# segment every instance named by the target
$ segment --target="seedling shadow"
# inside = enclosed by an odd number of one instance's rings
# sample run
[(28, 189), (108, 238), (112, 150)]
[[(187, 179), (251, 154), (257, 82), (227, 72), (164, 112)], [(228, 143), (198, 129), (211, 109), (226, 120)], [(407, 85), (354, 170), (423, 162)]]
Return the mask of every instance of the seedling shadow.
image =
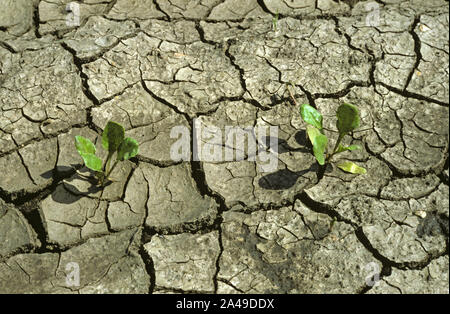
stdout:
[(271, 147), (274, 152), (281, 154), (281, 153), (294, 152), (311, 153), (312, 147), (310, 143), (306, 139), (306, 132), (303, 130), (297, 132), (294, 136), (295, 141), (303, 147), (296, 148), (292, 147), (288, 144), (286, 140), (280, 138), (276, 139), (270, 136), (266, 136), (262, 137), (262, 142), (261, 144), (268, 148), (270, 148), (270, 143), (275, 141), (279, 144), (275, 147)]
[[(43, 178), (47, 179), (51, 179), (52, 178), (57, 180), (62, 177), (71, 174), (75, 172), (75, 169), (80, 168), (81, 164), (72, 164), (69, 166), (65, 166), (57, 165), (55, 169), (49, 170), (39, 175)], [(81, 172), (85, 172), (87, 171), (83, 171)]]
[[(307, 169), (295, 172), (291, 171), (288, 169), (283, 169), (264, 176), (259, 179), (258, 183), (261, 188), (268, 190), (284, 190), (292, 187), (297, 183), (298, 178), (311, 171), (316, 172), (320, 171), (318, 164), (316, 162)], [(274, 152), (279, 154), (293, 152), (299, 152), (311, 154), (312, 152), (312, 147), (310, 143), (307, 139), (306, 130), (299, 130), (294, 136), (295, 141), (303, 147), (295, 148), (291, 147), (284, 139), (278, 139), (278, 146), (272, 149)], [(269, 148), (271, 137), (263, 137), (263, 145)]]
[[(65, 189), (68, 193), (52, 193), (51, 196), (54, 201), (63, 204), (71, 204), (76, 202), (80, 199), (86, 195), (98, 193), (100, 191), (104, 188), (110, 185), (113, 182), (109, 181), (102, 187), (97, 185), (97, 180), (95, 177), (95, 172), (85, 167), (75, 172), (75, 174), (64, 180)], [(80, 180), (85, 181), (91, 183), (86, 192), (81, 192), (75, 185), (68, 183), (76, 180)], [(58, 172), (69, 172), (69, 170), (72, 170), (78, 166), (80, 166), (76, 164), (71, 164), (72, 167), (64, 166), (58, 166)], [(54, 172), (51, 170), (41, 174), (41, 177), (48, 178), (52, 177)]]
[(41, 174), (40, 176), (45, 179), (50, 179), (54, 177), (54, 170), (51, 170), (47, 171)]
[(298, 178), (307, 173), (311, 171), (315, 171), (317, 167), (318, 166), (314, 165), (309, 168), (301, 171), (293, 172), (288, 169), (283, 169), (273, 173), (264, 176), (260, 178), (258, 182), (260, 187), (264, 189), (271, 190), (281, 190), (288, 189), (292, 187), (296, 184)]

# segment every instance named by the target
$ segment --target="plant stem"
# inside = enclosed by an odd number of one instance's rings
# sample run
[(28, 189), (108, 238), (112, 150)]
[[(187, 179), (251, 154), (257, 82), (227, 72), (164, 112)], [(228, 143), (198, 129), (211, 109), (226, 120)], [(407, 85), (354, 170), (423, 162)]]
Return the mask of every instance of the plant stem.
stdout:
[(104, 179), (104, 183), (108, 178), (109, 176), (116, 166), (118, 164), (119, 160), (116, 160), (113, 165), (109, 171), (105, 176)]
[(103, 186), (104, 174), (104, 172), (96, 172), (96, 176), (101, 186)]
[(107, 173), (109, 169), (110, 160), (113, 154), (113, 152), (108, 152), (108, 153), (107, 157), (103, 166), (103, 172)]
[(277, 31), (277, 27), (278, 17), (279, 16), (278, 11), (273, 18), (272, 22), (273, 22), (274, 31), (276, 32)]
[(339, 146), (339, 145), (346, 134), (344, 133), (340, 133), (335, 145), (331, 154), (327, 156), (325, 161), (326, 163), (329, 162), (336, 152)]

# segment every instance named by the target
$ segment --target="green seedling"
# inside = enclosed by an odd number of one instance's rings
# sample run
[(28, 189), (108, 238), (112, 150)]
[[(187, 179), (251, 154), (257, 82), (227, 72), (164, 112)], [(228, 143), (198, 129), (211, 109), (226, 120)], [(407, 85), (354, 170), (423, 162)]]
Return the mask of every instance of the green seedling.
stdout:
[[(334, 147), (330, 152), (328, 149), (328, 137), (325, 135), (322, 123), (323, 117), (315, 108), (308, 104), (304, 104), (300, 106), (300, 114), (303, 120), (308, 124), (306, 131), (308, 137), (313, 146), (313, 153), (320, 166), (330, 162), (334, 155), (347, 151), (351, 151), (361, 149), (358, 145), (343, 146), (341, 143), (344, 137), (355, 129), (359, 127), (360, 122), (359, 111), (356, 106), (349, 104), (343, 104), (339, 106), (336, 113), (337, 117), (336, 127), (338, 128), (339, 135)], [(366, 174), (366, 169), (357, 165), (349, 161), (338, 164), (337, 166), (344, 171), (355, 174)], [(291, 93), (291, 97), (295, 100)]]
[(272, 19), (273, 29), (276, 33), (277, 30), (277, 26), (279, 17), (278, 11), (273, 17)]
[[(356, 106), (349, 104), (343, 104), (339, 106), (336, 113), (337, 117), (336, 127), (338, 128), (339, 135), (334, 147), (331, 151), (328, 151), (328, 137), (324, 134), (324, 130), (322, 124), (323, 117), (315, 108), (308, 104), (304, 104), (300, 106), (300, 113), (303, 120), (308, 124), (307, 129), (307, 134), (313, 146), (313, 153), (320, 166), (330, 162), (332, 157), (337, 154), (347, 151), (351, 151), (359, 149), (361, 148), (357, 145), (343, 146), (341, 143), (344, 137), (355, 129), (359, 127), (360, 120), (359, 115), (359, 111)], [(348, 161), (336, 165), (344, 171), (355, 174), (365, 174), (367, 170), (352, 162)]]
[[(137, 155), (138, 151), (138, 142), (132, 138), (125, 138), (125, 131), (122, 125), (113, 121), (109, 121), (102, 133), (102, 145), (105, 150), (109, 152), (104, 162), (100, 158), (95, 155), (96, 151), (95, 145), (88, 139), (81, 136), (75, 136), (75, 145), (78, 152), (82, 158), (86, 166), (91, 170), (95, 171), (96, 177), (100, 186), (104, 186), (108, 179), (111, 173), (117, 165), (119, 161), (124, 161)], [(115, 153), (116, 153), (116, 159), (111, 168), (110, 163)]]

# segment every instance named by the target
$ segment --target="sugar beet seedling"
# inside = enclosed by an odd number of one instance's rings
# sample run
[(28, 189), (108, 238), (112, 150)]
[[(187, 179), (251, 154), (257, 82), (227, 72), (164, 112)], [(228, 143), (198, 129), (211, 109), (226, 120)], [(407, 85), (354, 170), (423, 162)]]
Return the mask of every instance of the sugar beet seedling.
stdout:
[[(353, 105), (344, 103), (338, 107), (336, 114), (337, 118), (336, 126), (338, 130), (339, 134), (338, 138), (332, 151), (328, 153), (328, 137), (324, 134), (324, 130), (322, 124), (323, 117), (315, 108), (308, 104), (304, 104), (300, 106), (300, 113), (302, 118), (307, 124), (307, 135), (313, 146), (313, 152), (316, 159), (320, 165), (324, 165), (330, 162), (332, 157), (339, 153), (361, 149), (358, 145), (343, 146), (341, 143), (344, 137), (355, 129), (359, 127), (360, 122), (359, 111), (357, 107)], [(346, 161), (336, 165), (344, 171), (355, 174), (366, 174), (366, 169), (357, 165), (354, 162)], [(291, 98), (296, 102), (291, 92)]]
[[(123, 126), (118, 123), (109, 120), (102, 134), (102, 147), (109, 152), (103, 164), (101, 159), (95, 155), (96, 151), (95, 145), (88, 139), (81, 136), (75, 136), (75, 145), (77, 150), (87, 167), (95, 172), (99, 185), (103, 187), (107, 181), (111, 173), (117, 165), (119, 161), (124, 161), (137, 155), (138, 151), (138, 142), (134, 139), (129, 137), (125, 138), (125, 131)], [(116, 159), (112, 167), (109, 166), (114, 153), (116, 153)]]

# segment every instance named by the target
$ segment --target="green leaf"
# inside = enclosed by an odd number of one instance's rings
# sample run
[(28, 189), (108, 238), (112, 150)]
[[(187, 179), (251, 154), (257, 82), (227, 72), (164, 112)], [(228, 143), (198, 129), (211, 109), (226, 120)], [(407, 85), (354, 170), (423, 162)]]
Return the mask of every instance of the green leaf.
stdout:
[(75, 136), (75, 145), (77, 150), (80, 155), (85, 154), (95, 154), (96, 150), (95, 146), (89, 139), (85, 138), (82, 136)]
[(313, 107), (308, 104), (302, 104), (300, 108), (300, 113), (303, 120), (307, 123), (319, 129), (320, 130), (322, 130), (322, 122), (323, 118), (321, 114)]
[(317, 160), (320, 165), (324, 165), (325, 163), (325, 158), (324, 154), (326, 150), (328, 142), (328, 137), (322, 134), (318, 134), (314, 139), (313, 148), (313, 153)]
[(84, 153), (80, 155), (83, 159), (86, 166), (87, 167), (92, 170), (99, 172), (103, 171), (102, 170), (102, 160), (94, 154), (86, 153)]
[(344, 171), (355, 174), (364, 174), (367, 172), (365, 168), (359, 166), (352, 162), (348, 161), (347, 161), (339, 164), (338, 167)]
[(315, 127), (311, 125), (307, 125), (306, 131), (309, 139), (310, 139), (311, 144), (314, 144), (314, 141), (317, 136), (321, 134), (320, 130)]
[(345, 147), (341, 145), (340, 144), (336, 152), (336, 153), (340, 153), (348, 150), (349, 151), (357, 150), (361, 149), (361, 147), (357, 145), (353, 145), (346, 147)]
[(362, 148), (358, 145), (350, 145), (352, 146), (344, 147), (346, 150), (354, 151), (352, 150), (359, 150)]
[(324, 154), (327, 146), (328, 140), (329, 139), (316, 128), (316, 127), (309, 125), (307, 127), (307, 134), (313, 146), (313, 152), (316, 158), (320, 165), (322, 165), (325, 163), (325, 159)]
[(358, 108), (356, 106), (348, 104), (343, 104), (338, 107), (337, 113), (337, 120), (336, 125), (338, 129), (341, 134), (345, 134), (352, 131), (359, 126), (360, 121)]
[(131, 138), (125, 138), (119, 147), (117, 155), (117, 160), (123, 161), (133, 157), (137, 155), (138, 151), (138, 143), (135, 139)]
[(117, 150), (124, 139), (124, 135), (125, 133), (124, 127), (118, 123), (110, 121), (109, 121), (103, 131), (102, 136), (102, 143), (103, 147), (111, 153), (115, 152)]

